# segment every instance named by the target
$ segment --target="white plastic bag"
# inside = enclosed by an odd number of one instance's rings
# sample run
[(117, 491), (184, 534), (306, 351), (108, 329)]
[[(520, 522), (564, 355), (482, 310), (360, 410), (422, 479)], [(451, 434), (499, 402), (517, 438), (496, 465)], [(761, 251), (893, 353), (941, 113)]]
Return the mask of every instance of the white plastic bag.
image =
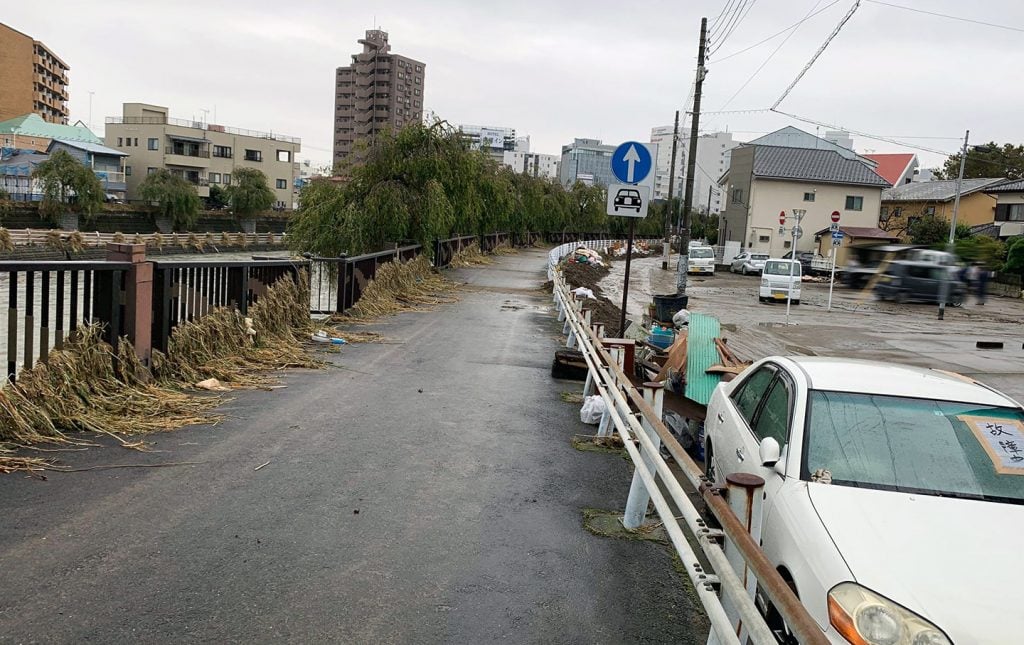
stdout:
[(593, 395), (586, 398), (582, 406), (580, 413), (581, 422), (591, 425), (595, 425), (599, 424), (606, 408), (605, 403), (601, 396), (597, 395)]
[(673, 324), (677, 327), (681, 327), (688, 326), (689, 318), (689, 312), (685, 309), (681, 309), (674, 315), (672, 320)]
[(591, 289), (584, 287), (580, 287), (573, 290), (573, 294), (579, 297), (585, 297), (589, 299), (595, 299), (595, 295)]

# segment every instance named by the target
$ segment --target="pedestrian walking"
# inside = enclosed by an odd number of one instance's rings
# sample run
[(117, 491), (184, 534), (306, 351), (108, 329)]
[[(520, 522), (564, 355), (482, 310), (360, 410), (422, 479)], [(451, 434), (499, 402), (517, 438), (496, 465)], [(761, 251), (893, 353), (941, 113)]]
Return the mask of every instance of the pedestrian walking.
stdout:
[(976, 281), (977, 285), (976, 296), (978, 305), (985, 305), (988, 283), (992, 276), (992, 272), (986, 267), (978, 267)]

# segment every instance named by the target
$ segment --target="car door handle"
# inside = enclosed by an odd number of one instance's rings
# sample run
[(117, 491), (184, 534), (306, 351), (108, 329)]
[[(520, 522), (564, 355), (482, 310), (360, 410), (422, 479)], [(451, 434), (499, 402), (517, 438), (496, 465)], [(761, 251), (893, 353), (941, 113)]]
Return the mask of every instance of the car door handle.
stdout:
[(737, 448), (735, 452), (737, 459), (741, 462), (745, 460), (744, 453), (742, 449), (741, 448)]
[(717, 416), (718, 421), (719, 423), (723, 423), (724, 421), (724, 417), (722, 413), (718, 413)]

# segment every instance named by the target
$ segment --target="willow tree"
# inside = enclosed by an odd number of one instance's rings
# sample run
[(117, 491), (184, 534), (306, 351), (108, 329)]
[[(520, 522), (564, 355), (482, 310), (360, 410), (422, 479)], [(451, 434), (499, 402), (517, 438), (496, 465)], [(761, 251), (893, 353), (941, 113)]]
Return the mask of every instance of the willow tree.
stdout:
[(161, 216), (170, 219), (174, 228), (178, 230), (186, 230), (190, 228), (196, 223), (201, 205), (201, 201), (194, 186), (182, 177), (174, 174), (165, 169), (157, 169), (146, 177), (140, 185), (138, 191), (141, 198), (156, 205)]
[(102, 183), (93, 171), (64, 150), (55, 150), (47, 160), (40, 163), (33, 172), (32, 177), (39, 181), (42, 191), (41, 213), (55, 222), (63, 213), (68, 211), (80, 213), (88, 218), (101, 209), (105, 198), (105, 193)]
[(232, 185), (227, 188), (228, 203), (235, 214), (243, 218), (252, 216), (270, 209), (275, 201), (275, 194), (269, 186), (267, 176), (261, 171), (254, 168), (240, 168), (235, 170), (232, 179)]

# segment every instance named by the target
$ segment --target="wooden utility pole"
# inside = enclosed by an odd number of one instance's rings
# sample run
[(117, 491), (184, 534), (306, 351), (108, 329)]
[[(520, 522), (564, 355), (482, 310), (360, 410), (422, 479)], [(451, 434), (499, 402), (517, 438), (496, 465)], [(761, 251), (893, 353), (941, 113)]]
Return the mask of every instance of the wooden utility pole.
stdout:
[(693, 195), (696, 166), (697, 147), (702, 89), (703, 81), (706, 75), (705, 62), (707, 27), (707, 18), (702, 18), (698, 51), (698, 64), (696, 76), (687, 168), (682, 217), (680, 229), (680, 245), (681, 249), (677, 271), (677, 295), (686, 295), (687, 277), (688, 249), (690, 237), (690, 213), (693, 203)]
[(672, 227), (676, 220), (674, 177), (675, 173), (678, 140), (679, 112), (677, 109), (675, 116), (671, 151), (668, 204), (666, 209), (665, 222), (665, 234), (662, 267), (663, 270), (668, 270), (669, 266)]

